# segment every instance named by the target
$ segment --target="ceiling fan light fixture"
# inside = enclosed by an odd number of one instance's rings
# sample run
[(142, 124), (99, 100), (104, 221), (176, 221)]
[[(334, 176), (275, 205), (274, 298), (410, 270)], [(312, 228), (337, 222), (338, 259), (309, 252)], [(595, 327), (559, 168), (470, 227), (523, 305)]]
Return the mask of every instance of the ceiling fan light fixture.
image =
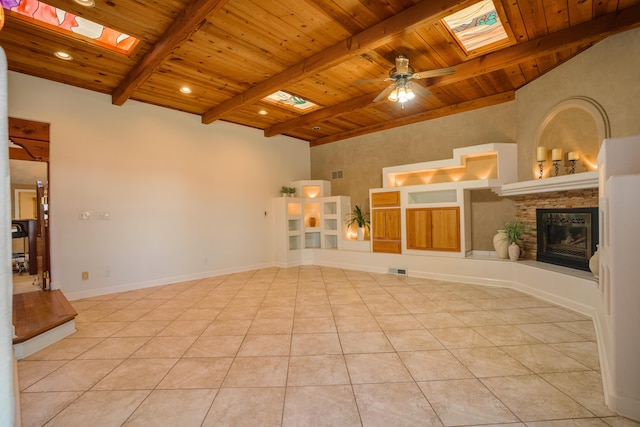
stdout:
[(408, 100), (407, 95), (407, 91), (404, 86), (400, 86), (402, 87), (398, 88), (398, 101), (401, 103), (403, 103), (407, 101)]
[(415, 94), (412, 89), (412, 85), (411, 83), (407, 85), (406, 92), (406, 96), (407, 100), (411, 100), (415, 98)]

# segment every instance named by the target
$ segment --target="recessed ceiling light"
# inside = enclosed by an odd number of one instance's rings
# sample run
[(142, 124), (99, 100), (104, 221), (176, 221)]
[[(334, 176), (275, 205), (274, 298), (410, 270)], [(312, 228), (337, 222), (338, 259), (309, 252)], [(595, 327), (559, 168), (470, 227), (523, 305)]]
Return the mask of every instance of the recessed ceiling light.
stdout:
[(95, 5), (95, 1), (93, 0), (74, 0), (76, 3), (82, 6), (87, 7), (94, 7)]
[(262, 115), (266, 115), (269, 113), (266, 110), (262, 109), (263, 110), (259, 110), (258, 113), (258, 114)]
[(65, 60), (73, 60), (73, 56), (65, 52), (62, 51), (58, 51), (54, 53), (54, 57), (55, 56), (60, 59)]
[(188, 94), (192, 92), (192, 90), (188, 87), (185, 86), (185, 87), (180, 88), (180, 92), (184, 94)]

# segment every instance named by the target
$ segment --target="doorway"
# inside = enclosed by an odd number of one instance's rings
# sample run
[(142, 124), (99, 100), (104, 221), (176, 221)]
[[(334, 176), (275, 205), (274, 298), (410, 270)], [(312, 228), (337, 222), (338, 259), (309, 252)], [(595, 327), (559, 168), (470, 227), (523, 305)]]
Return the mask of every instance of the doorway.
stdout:
[(49, 124), (20, 119), (9, 118), (9, 157), (12, 223), (11, 228), (12, 248), (13, 286), (14, 294), (49, 289), (50, 278), (49, 265), (48, 193)]

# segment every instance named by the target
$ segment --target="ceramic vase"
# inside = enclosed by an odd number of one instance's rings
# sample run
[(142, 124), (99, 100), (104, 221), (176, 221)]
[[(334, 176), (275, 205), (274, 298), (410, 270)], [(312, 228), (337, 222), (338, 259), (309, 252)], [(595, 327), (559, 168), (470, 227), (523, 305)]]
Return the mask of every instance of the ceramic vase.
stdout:
[(599, 245), (596, 245), (596, 250), (593, 254), (589, 261), (589, 268), (594, 276), (595, 279), (599, 279)]
[(309, 220), (309, 226), (311, 227), (315, 227), (317, 221), (315, 217), (310, 217)]
[(357, 240), (360, 241), (364, 240), (364, 227), (358, 227), (357, 230)]
[(507, 235), (505, 230), (498, 230), (497, 234), (493, 238), (493, 242), (494, 248), (497, 254), (500, 259), (508, 259), (508, 249), (509, 243)]
[(508, 247), (508, 255), (510, 260), (512, 261), (516, 261), (519, 259), (521, 250), (520, 249), (519, 245), (515, 243), (511, 243)]

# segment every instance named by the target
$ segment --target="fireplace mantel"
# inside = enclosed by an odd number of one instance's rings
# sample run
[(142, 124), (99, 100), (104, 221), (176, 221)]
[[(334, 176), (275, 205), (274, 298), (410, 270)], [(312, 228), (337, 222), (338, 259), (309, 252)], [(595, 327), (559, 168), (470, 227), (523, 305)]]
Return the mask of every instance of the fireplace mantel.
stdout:
[(579, 173), (545, 178), (502, 185), (501, 187), (494, 190), (497, 194), (503, 196), (512, 196), (550, 192), (594, 188), (598, 188), (598, 180), (599, 176), (598, 171), (591, 171)]

